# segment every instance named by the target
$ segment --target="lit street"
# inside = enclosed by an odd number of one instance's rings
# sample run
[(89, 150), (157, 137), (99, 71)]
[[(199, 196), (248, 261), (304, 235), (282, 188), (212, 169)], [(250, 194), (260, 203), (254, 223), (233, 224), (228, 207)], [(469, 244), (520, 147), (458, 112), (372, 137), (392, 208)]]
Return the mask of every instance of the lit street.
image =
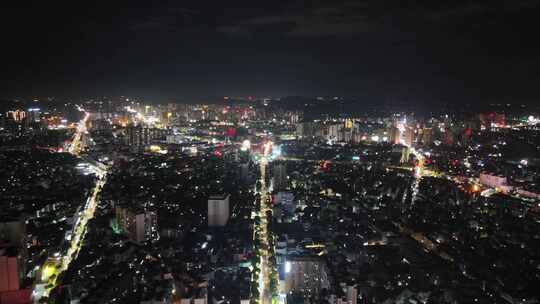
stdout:
[[(51, 291), (61, 283), (58, 279), (61, 274), (68, 269), (71, 262), (76, 259), (82, 246), (87, 229), (88, 221), (93, 218), (97, 206), (99, 202), (99, 194), (106, 181), (106, 172), (103, 165), (89, 161), (88, 164), (95, 173), (98, 179), (87, 200), (83, 207), (75, 216), (73, 228), (71, 235), (66, 235), (66, 241), (68, 244), (66, 251), (55, 255), (47, 260), (40, 270), (40, 275), (33, 292), (33, 297), (35, 303), (39, 302), (41, 298), (48, 297)], [(86, 130), (86, 125), (90, 114), (86, 112), (84, 118), (79, 122), (68, 151), (72, 154), (79, 156), (82, 149), (82, 138)]]
[(268, 226), (269, 224), (267, 214), (272, 213), (272, 199), (270, 194), (270, 190), (267, 186), (267, 175), (268, 157), (270, 153), (271, 144), (266, 143), (264, 154), (259, 162), (259, 175), (258, 179), (261, 209), (258, 214), (261, 223), (255, 227), (260, 240), (260, 265), (259, 288), (259, 303), (266, 304), (272, 303), (273, 297), (274, 296), (271, 285), (277, 286), (277, 282), (270, 282), (273, 280), (277, 280), (275, 275), (277, 271), (276, 269), (272, 269), (271, 256), (273, 252), (272, 244), (269, 239), (270, 235)]

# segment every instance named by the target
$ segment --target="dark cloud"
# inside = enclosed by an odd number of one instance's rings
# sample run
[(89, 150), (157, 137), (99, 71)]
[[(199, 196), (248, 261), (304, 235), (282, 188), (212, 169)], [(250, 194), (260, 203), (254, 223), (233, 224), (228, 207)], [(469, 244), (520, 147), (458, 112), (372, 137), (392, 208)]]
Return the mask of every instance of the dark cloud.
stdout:
[(373, 31), (373, 23), (368, 22), (368, 16), (364, 15), (362, 11), (350, 11), (347, 3), (338, 4), (331, 6), (315, 6), (305, 10), (294, 12), (285, 11), (281, 14), (271, 15), (254, 16), (229, 25), (219, 26), (218, 31), (235, 35), (240, 32), (244, 35), (248, 33), (261, 33), (282, 34), (291, 36), (310, 37), (342, 35), (346, 35)]
[(311, 37), (373, 33), (382, 34), (393, 31), (417, 31), (421, 33), (428, 33), (433, 32), (444, 26), (454, 26), (461, 23), (468, 23), (472, 27), (485, 25), (489, 26), (496, 19), (525, 10), (530, 10), (538, 8), (540, 1), (535, 0), (519, 1), (448, 1), (445, 5), (438, 2), (400, 2), (383, 0), (373, 1), (349, 1), (315, 2), (306, 7), (299, 5), (287, 5), (278, 10), (277, 14), (252, 15), (234, 20), (230, 23), (218, 25), (217, 31), (227, 34), (236, 35), (240, 33), (244, 36), (250, 33), (268, 33)]
[(177, 31), (179, 32), (187, 30), (192, 30), (198, 26), (196, 20), (200, 14), (198, 10), (186, 8), (184, 7), (166, 6), (164, 7), (159, 7), (148, 15), (143, 15), (140, 20), (134, 20), (130, 26), (131, 30), (140, 31)]
[(157, 1), (119, 0), (104, 2), (86, 2), (84, 7), (74, 3), (67, 5), (56, 2), (17, 3), (18, 7), (8, 7), (1, 10), (0, 29), (4, 54), (0, 59), (3, 70), (0, 91), (4, 95), (52, 94), (57, 95), (100, 94), (138, 94), (156, 98), (205, 96), (211, 94), (281, 95), (294, 94), (364, 95), (372, 97), (457, 99), (528, 98), (539, 97), (535, 85), (540, 79), (540, 45), (536, 38), (540, 0), (518, 1), (490, 0), (448, 1), (334, 0), (253, 1), (241, 0), (217, 1)]

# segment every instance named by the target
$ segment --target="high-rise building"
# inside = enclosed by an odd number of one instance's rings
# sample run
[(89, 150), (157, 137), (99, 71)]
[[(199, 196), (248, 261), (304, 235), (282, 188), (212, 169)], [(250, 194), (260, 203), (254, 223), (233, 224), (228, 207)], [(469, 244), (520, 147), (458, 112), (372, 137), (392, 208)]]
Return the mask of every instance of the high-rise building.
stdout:
[(409, 126), (406, 126), (405, 129), (402, 140), (403, 140), (402, 143), (403, 144), (407, 146), (412, 146), (413, 143), (415, 139), (415, 135), (414, 128)]
[(20, 281), (24, 274), (22, 271), (22, 263), (24, 263), (16, 247), (9, 247), (0, 247), (0, 293), (11, 291), (15, 291), (20, 289)]
[(446, 129), (443, 135), (443, 143), (448, 146), (453, 146), (455, 142), (455, 136), (451, 129)]
[(91, 128), (98, 131), (111, 130), (112, 128), (111, 122), (110, 124), (109, 121), (105, 119), (96, 119), (91, 121)]
[(227, 224), (229, 217), (229, 202), (230, 194), (220, 194), (218, 195), (213, 195), (209, 197), (208, 202), (208, 227), (214, 227), (224, 226)]
[(164, 129), (152, 128), (144, 127), (141, 125), (135, 126), (131, 125), (126, 128), (125, 144), (129, 146), (138, 147), (146, 146), (152, 144), (153, 140), (160, 139), (166, 139), (166, 134), (167, 136), (168, 131)]
[(0, 223), (0, 303), (28, 303), (26, 302), (16, 302), (19, 300), (29, 300), (30, 296), (28, 289), (22, 289), (22, 282), (26, 272), (26, 258), (27, 254), (26, 237), (26, 226), (24, 221), (20, 220), (14, 220), (10, 221), (5, 221)]
[(280, 204), (282, 205), (281, 209), (286, 210), (292, 213), (296, 207), (296, 205), (294, 199), (294, 194), (291, 192), (285, 192), (281, 191), (274, 195), (273, 199), (275, 204)]
[(284, 164), (280, 163), (275, 163), (273, 167), (273, 187), (275, 190), (279, 190), (286, 189), (288, 184), (287, 174), (286, 167)]
[(359, 143), (361, 140), (360, 124), (356, 121), (353, 121), (350, 129), (348, 133), (351, 135), (347, 135), (348, 139), (347, 141), (355, 143)]
[(157, 238), (157, 216), (155, 212), (140, 210), (120, 206), (116, 206), (116, 220), (122, 232), (126, 234), (131, 241), (138, 243), (154, 240)]
[(286, 205), (293, 204), (294, 200), (294, 194), (291, 192), (279, 192), (274, 196), (274, 200), (276, 204), (284, 204)]
[(296, 136), (301, 139), (306, 139), (311, 138), (314, 136), (313, 123), (311, 122), (301, 122), (297, 124), (296, 125)]
[(347, 286), (347, 294), (346, 292), (347, 302), (349, 304), (357, 304), (358, 292), (358, 290), (356, 286)]
[(27, 117), (31, 123), (35, 122), (39, 122), (41, 118), (41, 110), (38, 108), (29, 108), (27, 112)]
[(390, 137), (390, 139), (389, 139), (392, 144), (400, 144), (400, 130), (395, 126), (391, 126), (389, 131)]
[(8, 111), (6, 114), (7, 118), (19, 123), (23, 121), (26, 116), (26, 112), (21, 110), (15, 110), (13, 111)]
[(249, 170), (249, 163), (247, 162), (243, 163), (242, 162), (239, 166), (239, 175), (240, 179), (242, 182), (246, 182), (249, 181), (250, 177)]
[(288, 117), (288, 122), (292, 124), (297, 124), (300, 118), (300, 113), (295, 111), (292, 112), (286, 112), (286, 117)]
[(166, 136), (166, 142), (169, 144), (180, 144), (184, 142), (186, 140), (185, 137), (179, 134), (172, 134)]
[(328, 126), (328, 129), (327, 140), (334, 142), (336, 141), (338, 142), (343, 141), (344, 138), (343, 133), (344, 125), (342, 124), (332, 124)]
[(328, 277), (326, 264), (320, 257), (312, 256), (289, 256), (285, 263), (285, 292), (287, 293), (294, 292), (303, 294), (306, 298), (319, 295), (321, 290), (330, 288), (330, 283)]
[(484, 173), (480, 173), (479, 177), (479, 181), (482, 185), (493, 188), (498, 189), (503, 192), (507, 193), (513, 190), (512, 186), (508, 184), (508, 180), (507, 177), (483, 172)]
[(483, 113), (479, 114), (479, 119), (481, 123), (481, 125), (487, 128), (504, 126), (506, 122), (506, 117), (504, 113), (499, 113), (492, 112), (488, 113)]
[(423, 128), (422, 129), (421, 138), (420, 140), (423, 145), (430, 145), (433, 141), (433, 129), (431, 128), (425, 127)]

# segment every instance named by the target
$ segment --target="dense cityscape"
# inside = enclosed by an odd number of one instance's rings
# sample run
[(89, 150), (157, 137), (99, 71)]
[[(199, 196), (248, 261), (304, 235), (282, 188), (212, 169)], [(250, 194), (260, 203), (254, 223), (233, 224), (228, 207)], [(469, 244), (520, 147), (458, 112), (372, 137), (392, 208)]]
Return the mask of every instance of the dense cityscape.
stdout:
[(0, 303), (140, 303), (225, 304), (328, 303), (332, 304), (393, 303), (539, 303), (540, 272), (540, 108), (518, 104), (491, 104), (482, 111), (473, 109), (437, 109), (422, 113), (383, 105), (354, 111), (354, 101), (339, 97), (224, 97), (211, 103), (189, 104), (174, 102), (155, 104), (130, 96), (63, 101), (52, 98), (5, 101), (0, 114), (0, 190), (1, 214)]
[(540, 304), (540, 38), (540, 0), (455, 0), (451, 1), (333, 0), (221, 1), (117, 0), (113, 1), (3, 1), (0, 16), (0, 304)]

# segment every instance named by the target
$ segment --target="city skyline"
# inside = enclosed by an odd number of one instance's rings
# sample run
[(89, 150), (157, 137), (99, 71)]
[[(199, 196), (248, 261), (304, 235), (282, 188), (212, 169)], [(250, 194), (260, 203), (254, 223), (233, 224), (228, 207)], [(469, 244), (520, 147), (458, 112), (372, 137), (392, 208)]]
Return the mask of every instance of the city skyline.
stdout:
[(79, 103), (38, 102), (40, 107), (21, 107), (22, 103), (14, 103), (0, 113), (0, 291), (0, 302), (10, 304), (86, 302), (205, 304), (221, 300), (232, 304), (381, 303), (417, 302), (450, 304), (475, 302), (489, 304), (537, 301), (540, 203), (540, 109), (502, 104), (495, 110), (487, 107), (449, 112), (434, 108), (425, 113), (396, 111), (393, 107), (362, 108), (353, 115), (353, 105), (333, 98), (290, 106), (291, 100), (259, 99), (209, 104), (151, 103), (125, 97), (107, 100), (92, 99)]

